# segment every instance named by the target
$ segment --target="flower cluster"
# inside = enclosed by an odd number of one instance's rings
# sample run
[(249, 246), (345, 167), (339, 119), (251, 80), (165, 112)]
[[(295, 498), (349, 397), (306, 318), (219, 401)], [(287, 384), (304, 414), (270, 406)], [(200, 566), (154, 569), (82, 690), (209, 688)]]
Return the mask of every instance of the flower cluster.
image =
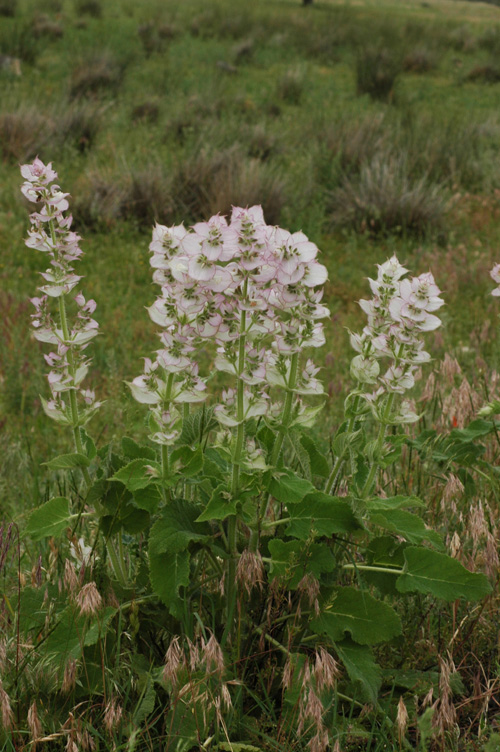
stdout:
[[(421, 364), (430, 360), (430, 356), (424, 349), (423, 332), (431, 331), (440, 326), (441, 321), (434, 313), (444, 302), (439, 296), (440, 292), (430, 272), (410, 279), (405, 277), (407, 271), (394, 256), (383, 264), (378, 266), (377, 280), (368, 280), (374, 297), (370, 300), (360, 300), (360, 306), (369, 319), (361, 334), (351, 334), (351, 344), (359, 354), (352, 359), (351, 373), (360, 384), (360, 392), (364, 391), (366, 385), (374, 385), (374, 392), (361, 394), (379, 420), (386, 421), (390, 416), (391, 422), (409, 423), (417, 420), (417, 416), (403, 400), (398, 412), (389, 416), (385, 414), (387, 394), (402, 394), (413, 386), (415, 371)], [(389, 359), (389, 365), (381, 375), (380, 363), (383, 358)]]
[[(25, 181), (21, 188), (23, 194), (30, 201), (39, 205), (40, 210), (30, 214), (31, 225), (26, 242), (27, 247), (46, 253), (50, 267), (40, 274), (45, 282), (39, 289), (44, 295), (31, 299), (36, 311), (32, 316), (35, 339), (55, 346), (55, 350), (44, 357), (51, 370), (47, 375), (53, 399), (47, 401), (43, 400), (44, 412), (58, 422), (76, 427), (85, 423), (100, 405), (91, 390), (80, 388), (88, 370), (89, 361), (85, 352), (87, 345), (98, 332), (98, 323), (92, 318), (97, 304), (92, 300), (88, 300), (79, 292), (74, 298), (77, 309), (76, 318), (71, 328), (68, 323), (64, 299), (80, 281), (81, 277), (75, 274), (72, 264), (83, 255), (79, 246), (80, 236), (71, 230), (72, 216), (66, 213), (68, 208), (67, 193), (63, 193), (55, 182), (57, 175), (50, 164), (46, 165), (37, 157), (32, 164), (21, 166), (21, 173)], [(55, 322), (51, 314), (49, 302), (51, 298), (59, 299), (59, 323)], [(73, 396), (77, 393), (81, 395), (83, 408), (79, 416)], [(69, 394), (69, 402), (65, 402), (64, 394)]]
[[(261, 206), (255, 206), (248, 209), (234, 208), (229, 222), (219, 214), (187, 231), (182, 225), (172, 227), (156, 226), (150, 247), (154, 281), (161, 287), (161, 293), (149, 310), (152, 320), (163, 328), (155, 361), (146, 360), (145, 371), (130, 384), (134, 396), (140, 401), (152, 405), (156, 430), (152, 438), (159, 443), (170, 443), (178, 433), (180, 424), (179, 403), (202, 401), (206, 395), (206, 383), (198, 374), (196, 354), (208, 340), (216, 345), (215, 369), (232, 375), (240, 385), (239, 390), (226, 389), (214, 413), (222, 426), (233, 428), (252, 417), (273, 414), (278, 410), (270, 404), (269, 387), (278, 386), (298, 394), (318, 394), (322, 392), (313, 363), (309, 361), (302, 371), (298, 371), (298, 355), (304, 348), (321, 346), (325, 341), (321, 321), (329, 311), (321, 304), (322, 292), (316, 290), (327, 278), (327, 269), (315, 259), (319, 249), (302, 232), (290, 233), (280, 228), (266, 225)], [(298, 404), (296, 421), (311, 419), (307, 409)]]
[(500, 262), (493, 267), (490, 273), (490, 275), (494, 281), (498, 286), (493, 290), (491, 294), (496, 297), (500, 296)]

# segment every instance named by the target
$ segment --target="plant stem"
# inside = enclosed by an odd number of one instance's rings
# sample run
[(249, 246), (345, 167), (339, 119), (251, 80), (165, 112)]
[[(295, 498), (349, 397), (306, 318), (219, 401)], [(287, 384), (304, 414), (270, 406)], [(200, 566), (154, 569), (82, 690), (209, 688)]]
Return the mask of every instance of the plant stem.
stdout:
[[(327, 480), (324, 491), (326, 494), (330, 494), (332, 490), (336, 485), (339, 474), (343, 464), (345, 455), (349, 444), (346, 442), (342, 451), (335, 462), (331, 472)], [(358, 395), (354, 398), (353, 407), (353, 415), (350, 417), (347, 428), (345, 433), (348, 435), (352, 433), (354, 429), (356, 421), (356, 412), (359, 402), (359, 397)]]
[(380, 459), (387, 429), (388, 421), (390, 417), (395, 396), (395, 392), (391, 392), (388, 397), (384, 411), (383, 420), (380, 425), (374, 453), (374, 460), (372, 461), (369, 473), (361, 492), (361, 498), (366, 499), (372, 490), (380, 465)]
[(403, 573), (403, 569), (384, 567), (375, 566), (359, 564), (345, 564), (341, 566), (343, 569), (354, 570), (364, 570), (368, 571), (388, 573), (397, 575), (401, 575)]
[[(238, 422), (235, 447), (233, 457), (231, 492), (233, 498), (237, 495), (239, 487), (241, 455), (243, 451), (245, 431), (244, 420), (244, 383), (241, 377), (245, 367), (246, 319), (246, 310), (241, 310), (240, 318), (237, 375), (238, 379), (237, 386), (237, 418)], [(228, 563), (227, 576), (227, 618), (226, 625), (222, 639), (222, 645), (224, 644), (232, 627), (236, 602), (236, 570), (237, 548), (237, 515), (231, 515), (228, 520), (227, 531), (228, 552), (230, 556)], [(245, 301), (247, 294), (247, 283), (245, 280), (241, 296)]]
[[(280, 423), (270, 459), (270, 464), (273, 468), (277, 465), (286, 433), (289, 428), (290, 420), (294, 397), (294, 391), (297, 381), (299, 360), (300, 352), (294, 352), (291, 358), (289, 377), (287, 387), (287, 391)], [(260, 516), (258, 523), (257, 529), (253, 530), (251, 534), (249, 545), (250, 550), (255, 552), (257, 548), (261, 521), (266, 519), (272, 495), (268, 494), (264, 509)]]

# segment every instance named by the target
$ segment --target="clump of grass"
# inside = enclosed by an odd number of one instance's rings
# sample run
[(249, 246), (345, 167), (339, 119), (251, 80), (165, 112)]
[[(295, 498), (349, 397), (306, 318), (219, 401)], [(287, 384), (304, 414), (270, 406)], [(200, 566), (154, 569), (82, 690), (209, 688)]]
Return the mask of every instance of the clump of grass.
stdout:
[(351, 178), (345, 178), (342, 185), (331, 193), (332, 224), (336, 226), (347, 227), (374, 235), (379, 235), (387, 233), (408, 234), (423, 237), (443, 229), (446, 204), (440, 187), (424, 178), (412, 180), (408, 170), (407, 161), (401, 157), (391, 157), (386, 155), (377, 157), (369, 163), (362, 166), (359, 175)]
[(253, 28), (255, 21), (251, 13), (236, 9), (229, 13), (221, 7), (214, 4), (201, 13), (193, 18), (190, 25), (190, 31), (193, 36), (198, 36), (203, 38), (240, 39), (248, 36), (249, 31)]
[(54, 119), (57, 123), (57, 132), (63, 142), (71, 144), (79, 151), (83, 153), (90, 149), (94, 142), (98, 132), (101, 128), (103, 116), (103, 109), (98, 107), (92, 102), (81, 100), (65, 108)]
[(16, 14), (18, 6), (17, 0), (0, 0), (0, 16), (5, 17), (14, 17)]
[(150, 227), (157, 221), (167, 223), (172, 220), (173, 208), (172, 195), (172, 187), (170, 179), (162, 169), (155, 165), (150, 165), (138, 170), (131, 170), (127, 188), (127, 194), (122, 211), (123, 218), (134, 219), (140, 226)]
[(500, 80), (500, 66), (495, 62), (487, 64), (480, 64), (473, 67), (465, 77), (465, 81), (488, 83), (498, 83)]
[(143, 49), (147, 57), (156, 52), (160, 52), (164, 49), (167, 37), (161, 36), (158, 32), (156, 22), (150, 21), (140, 25), (137, 30)]
[(3, 158), (12, 161), (26, 161), (34, 157), (38, 154), (43, 155), (44, 148), (50, 140), (52, 132), (52, 125), (48, 119), (34, 107), (21, 106), (16, 111), (0, 113), (0, 147)]
[(355, 72), (356, 76), (356, 87), (358, 95), (367, 94), (373, 99), (392, 103), (394, 99), (394, 92), (396, 81), (402, 70), (402, 64), (397, 52), (387, 47), (367, 47), (359, 51), (356, 58)]
[(75, 11), (79, 16), (86, 15), (90, 16), (94, 18), (102, 18), (102, 4), (101, 0), (75, 0), (74, 5)]
[(77, 225), (82, 225), (90, 230), (98, 230), (112, 227), (123, 217), (123, 213), (127, 200), (127, 187), (123, 181), (110, 174), (97, 170), (91, 170), (80, 179), (75, 190), (74, 215)]
[(109, 52), (100, 52), (81, 62), (75, 67), (71, 75), (69, 93), (71, 98), (76, 98), (86, 96), (95, 96), (104, 91), (115, 91), (121, 83), (123, 76), (123, 68)]
[(493, 26), (488, 28), (481, 34), (477, 37), (477, 45), (482, 48), (496, 54), (500, 51), (500, 26)]
[(158, 119), (160, 110), (159, 105), (156, 101), (149, 100), (133, 107), (131, 115), (133, 122), (141, 122), (155, 123)]
[(436, 54), (427, 47), (420, 46), (415, 48), (406, 55), (403, 60), (403, 67), (405, 71), (415, 73), (426, 73), (436, 68), (438, 63)]
[(216, 213), (229, 214), (233, 205), (250, 206), (258, 203), (262, 204), (267, 221), (272, 224), (277, 224), (286, 201), (286, 184), (283, 177), (257, 159), (247, 159), (239, 146), (210, 154), (202, 148), (193, 153), (188, 159), (180, 164), (172, 175), (172, 184), (175, 190), (175, 211), (181, 216), (187, 215), (191, 218), (207, 217)]
[(277, 97), (288, 104), (295, 105), (299, 105), (304, 91), (305, 83), (304, 73), (299, 69), (288, 69), (278, 82), (276, 91)]
[(268, 131), (262, 122), (250, 128), (246, 133), (244, 141), (247, 146), (247, 152), (250, 157), (265, 161), (269, 159), (278, 149), (278, 140), (276, 136)]
[(469, 26), (464, 25), (455, 28), (450, 31), (448, 37), (448, 45), (457, 51), (468, 53), (473, 52), (477, 46), (477, 38), (472, 34)]
[(63, 27), (57, 22), (44, 15), (40, 15), (33, 21), (33, 33), (36, 38), (44, 37), (46, 38), (57, 39), (62, 37), (64, 32)]
[(23, 21), (16, 21), (13, 25), (0, 27), (0, 54), (16, 58), (32, 66), (37, 59), (40, 47), (40, 41), (36, 36), (31, 22)]

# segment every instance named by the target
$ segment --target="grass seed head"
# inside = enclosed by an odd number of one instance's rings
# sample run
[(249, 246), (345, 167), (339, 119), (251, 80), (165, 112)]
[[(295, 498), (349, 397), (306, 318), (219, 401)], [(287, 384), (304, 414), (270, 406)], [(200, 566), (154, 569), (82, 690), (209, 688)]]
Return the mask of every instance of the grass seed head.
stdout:
[(259, 552), (253, 552), (246, 548), (242, 553), (238, 562), (236, 575), (238, 583), (246, 589), (248, 595), (250, 595), (253, 588), (257, 586), (262, 590), (264, 579), (264, 569), (261, 556)]
[(3, 687), (2, 682), (0, 678), (0, 707), (2, 722), (3, 727), (5, 731), (10, 731), (13, 727), (14, 721), (14, 717), (10, 702), (9, 696)]
[(82, 615), (93, 616), (102, 608), (103, 603), (102, 598), (97, 589), (95, 582), (90, 582), (82, 587), (76, 598), (76, 602)]
[(27, 720), (29, 729), (31, 734), (32, 740), (35, 743), (37, 739), (41, 737), (43, 733), (42, 725), (38, 714), (36, 702), (35, 700), (31, 705), (28, 711)]

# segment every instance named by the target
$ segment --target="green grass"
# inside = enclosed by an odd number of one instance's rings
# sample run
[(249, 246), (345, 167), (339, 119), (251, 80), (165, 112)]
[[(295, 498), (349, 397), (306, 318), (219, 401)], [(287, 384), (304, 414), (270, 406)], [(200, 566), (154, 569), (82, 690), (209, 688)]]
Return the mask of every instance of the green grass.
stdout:
[[(42, 348), (30, 337), (30, 297), (34, 296), (44, 258), (23, 246), (28, 211), (19, 194), (19, 162), (36, 156), (53, 161), (63, 189), (72, 192), (77, 229), (84, 237), (83, 294), (96, 299), (101, 334), (93, 345), (92, 381), (105, 404), (93, 422), (93, 433), (104, 442), (120, 436), (125, 430), (145, 438), (144, 411), (133, 402), (124, 383), (140, 373), (143, 359), (156, 347), (156, 334), (144, 308), (155, 299), (147, 256), (153, 218), (173, 223), (198, 221), (236, 202), (267, 201), (273, 221), (293, 231), (301, 229), (319, 246), (330, 274), (325, 299), (332, 312), (325, 349), (318, 355), (329, 391), (324, 422), (316, 429), (325, 443), (342, 418), (342, 401), (348, 391), (350, 354), (347, 329), (360, 329), (364, 320), (356, 301), (367, 294), (366, 277), (373, 275), (374, 265), (394, 253), (417, 274), (431, 268), (448, 304), (431, 352), (435, 361), (425, 372), (423, 382), (447, 352), (458, 359), (466, 376), (479, 392), (499, 369), (498, 304), (489, 295), (492, 284), (487, 272), (500, 257), (500, 126), (498, 104), (499, 84), (470, 79), (470, 71), (499, 57), (500, 10), (489, 5), (448, 0), (348, 3), (323, 0), (303, 9), (297, 0), (259, 0), (239, 6), (233, 2), (103, 0), (101, 17), (76, 12), (75, 3), (65, 0), (60, 11), (46, 11), (63, 28), (63, 36), (35, 38), (32, 26), (39, 4), (20, 0), (14, 17), (1, 17), (0, 53), (20, 59), (21, 77), (10, 67), (0, 68), (0, 130), (5, 117), (17, 113), (24, 123), (7, 141), (0, 131), (0, 410), (2, 465), (0, 472), (0, 518), (23, 520), (27, 511), (46, 498), (58, 481), (38, 465), (68, 447), (68, 438), (43, 416), (39, 395), (47, 394)], [(447, 207), (440, 223), (375, 232), (369, 221), (352, 223), (338, 211), (335, 196), (348, 184), (356, 186), (368, 164), (393, 159), (404, 160), (409, 182), (427, 181)], [(356, 91), (356, 64), (361, 50), (372, 39), (400, 60), (392, 94), (383, 102)], [(83, 76), (97, 50), (110, 70), (110, 82), (89, 88), (77, 101), (70, 91), (77, 67)], [(494, 612), (480, 622), (477, 650), (490, 661), (488, 680), (495, 681)], [(61, 120), (80, 106), (97, 119), (91, 139), (69, 127), (62, 136)], [(403, 69), (403, 55), (425, 44), (435, 62), (426, 73)], [(171, 26), (172, 35), (145, 49), (138, 27), (148, 23)], [(151, 191), (141, 174), (157, 170), (160, 176), (153, 214), (142, 211), (139, 198)], [(449, 750), (480, 750), (476, 716), (463, 718), (464, 735), (469, 720), (472, 730), (463, 742), (450, 742)], [(104, 206), (95, 198), (94, 177), (123, 191)], [(352, 730), (345, 738), (345, 750), (384, 749), (384, 740), (368, 746)], [(135, 109), (152, 102), (159, 109), (156, 120), (134, 119)], [(221, 151), (231, 155), (235, 166), (212, 178)], [(44, 120), (39, 133), (33, 133), (33, 110)], [(438, 649), (445, 650), (446, 640), (441, 634)]]

